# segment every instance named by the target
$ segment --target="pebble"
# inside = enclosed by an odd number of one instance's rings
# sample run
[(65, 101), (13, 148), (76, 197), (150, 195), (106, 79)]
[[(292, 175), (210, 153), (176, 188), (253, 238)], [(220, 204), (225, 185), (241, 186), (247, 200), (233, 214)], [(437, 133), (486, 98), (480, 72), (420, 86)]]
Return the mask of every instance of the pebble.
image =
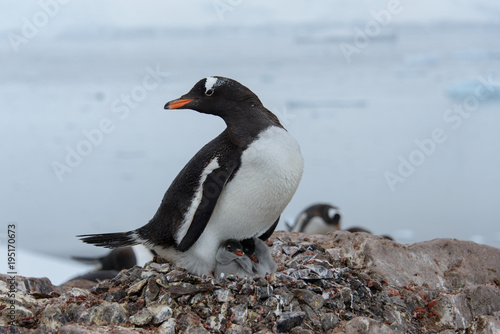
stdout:
[(79, 318), (77, 322), (78, 322), (90, 325), (115, 325), (124, 324), (128, 319), (124, 308), (120, 304), (116, 303), (108, 303), (106, 302), (102, 305), (91, 307), (83, 311)]
[(156, 300), (160, 291), (160, 287), (156, 282), (156, 281), (154, 277), (150, 277), (147, 282), (146, 289), (145, 287), (144, 294), (144, 298), (146, 303), (149, 304)]
[(148, 279), (143, 279), (135, 283), (129, 288), (127, 293), (129, 296), (139, 294), (146, 283), (147, 283)]
[(232, 324), (225, 332), (225, 334), (252, 334), (252, 330), (250, 328), (236, 324)]
[(153, 313), (147, 308), (146, 308), (128, 318), (130, 319), (128, 320), (133, 324), (138, 326), (142, 326), (146, 325), (151, 322), (152, 319), (153, 321)]
[(175, 327), (176, 322), (175, 319), (171, 318), (169, 319), (156, 329), (155, 334), (176, 334)]
[(217, 301), (221, 303), (228, 302), (234, 300), (234, 298), (232, 295), (231, 291), (227, 289), (219, 289), (214, 291), (214, 295), (216, 296)]
[(246, 306), (242, 305), (237, 305), (230, 310), (232, 311), (231, 318), (233, 323), (238, 324), (243, 324), (246, 322), (248, 315), (248, 310)]
[(221, 314), (217, 314), (219, 315), (213, 315), (208, 318), (208, 324), (211, 330), (219, 332), (221, 332), (225, 329), (226, 323), (226, 318)]
[(277, 322), (276, 327), (276, 331), (279, 333), (287, 333), (291, 331), (293, 327), (299, 326), (302, 324), (304, 319), (306, 315), (305, 312), (283, 312)]
[(293, 292), (296, 298), (297, 297), (299, 301), (303, 302), (308, 305), (314, 310), (316, 310), (320, 309), (323, 305), (324, 300), (321, 296), (313, 292), (306, 290), (298, 289), (293, 290)]
[(171, 318), (173, 314), (173, 310), (168, 306), (158, 306), (154, 308), (149, 309), (154, 316), (153, 319), (153, 325), (157, 325), (161, 324)]
[(328, 312), (330, 313), (326, 313), (322, 314), (320, 319), (322, 326), (322, 330), (326, 332), (334, 328), (338, 325), (339, 321), (339, 320), (338, 316), (334, 313)]

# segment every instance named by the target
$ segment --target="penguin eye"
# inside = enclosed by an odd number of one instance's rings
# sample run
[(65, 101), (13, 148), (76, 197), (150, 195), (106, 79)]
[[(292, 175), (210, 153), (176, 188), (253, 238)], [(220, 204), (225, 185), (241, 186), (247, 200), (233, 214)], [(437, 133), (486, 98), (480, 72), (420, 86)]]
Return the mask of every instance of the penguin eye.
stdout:
[(226, 250), (228, 251), (232, 251), (232, 249), (231, 245), (226, 245)]
[(212, 96), (214, 92), (214, 90), (212, 89), (208, 89), (205, 93), (206, 96)]

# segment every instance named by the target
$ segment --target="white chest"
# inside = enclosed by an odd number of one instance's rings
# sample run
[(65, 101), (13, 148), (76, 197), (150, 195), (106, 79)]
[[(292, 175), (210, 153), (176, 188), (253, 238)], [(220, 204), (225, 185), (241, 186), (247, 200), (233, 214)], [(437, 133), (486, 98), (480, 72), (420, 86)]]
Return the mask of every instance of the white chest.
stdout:
[(240, 169), (237, 172), (232, 183), (229, 184), (226, 190), (237, 197), (239, 192), (245, 195), (243, 201), (250, 201), (258, 207), (266, 207), (279, 206), (284, 202), (287, 204), (295, 192), (302, 176), (303, 168), (303, 160), (298, 143), (287, 131), (282, 128), (276, 127), (270, 127), (261, 134), (244, 152), (242, 156)]
[(267, 231), (278, 218), (296, 191), (303, 173), (303, 160), (298, 143), (286, 130), (276, 127), (270, 127), (261, 134), (244, 152), (241, 158), (241, 165), (231, 181), (226, 186), (220, 196), (211, 218), (202, 234), (190, 251), (211, 262), (220, 243), (225, 240), (232, 238), (240, 240), (257, 236)]

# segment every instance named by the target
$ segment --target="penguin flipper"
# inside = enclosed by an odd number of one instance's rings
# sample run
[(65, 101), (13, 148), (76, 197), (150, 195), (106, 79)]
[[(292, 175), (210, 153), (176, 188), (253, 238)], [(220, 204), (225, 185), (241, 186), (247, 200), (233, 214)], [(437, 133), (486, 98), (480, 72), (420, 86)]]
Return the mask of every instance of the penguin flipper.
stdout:
[(206, 227), (207, 224), (210, 219), (223, 188), (233, 173), (237, 166), (235, 165), (227, 164), (215, 169), (209, 174), (207, 176), (202, 186), (202, 197), (200, 203), (197, 208), (189, 227), (186, 233), (177, 246), (178, 250), (185, 251), (189, 249), (198, 239)]
[(101, 258), (84, 257), (76, 256), (71, 256), (71, 259), (80, 262), (90, 264), (95, 264), (100, 262)]
[(280, 217), (278, 217), (278, 218), (275, 222), (266, 232), (259, 236), (259, 240), (260, 239), (264, 241), (266, 240), (272, 235), (276, 228), (279, 222)]
[(112, 249), (127, 246), (131, 246), (139, 244), (137, 240), (135, 231), (128, 231), (130, 232), (112, 233), (100, 234), (78, 235), (77, 236), (81, 240), (86, 243), (91, 244), (98, 246)]

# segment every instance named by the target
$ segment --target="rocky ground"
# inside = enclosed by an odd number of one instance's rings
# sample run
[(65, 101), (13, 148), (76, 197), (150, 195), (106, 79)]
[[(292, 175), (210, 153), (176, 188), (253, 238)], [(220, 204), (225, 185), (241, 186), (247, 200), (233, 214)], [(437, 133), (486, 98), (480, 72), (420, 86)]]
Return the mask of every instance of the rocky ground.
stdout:
[(221, 279), (194, 276), (167, 263), (150, 263), (143, 268), (137, 267), (122, 271), (114, 280), (102, 282), (89, 288), (82, 288), (89, 282), (73, 282), (79, 288), (68, 286), (56, 287), (46, 278), (17, 278), (17, 292), (15, 302), (15, 325), (9, 325), (12, 299), (8, 295), (10, 283), (8, 275), (0, 275), (0, 333), (58, 333), (62, 334), (113, 333), (307, 333), (468, 333), (488, 334), (500, 333), (500, 249), (458, 240), (440, 239), (408, 245), (402, 245), (392, 241), (364, 233), (335, 232), (328, 235), (307, 235), (279, 231), (269, 241), (274, 257), (279, 266), (277, 273), (263, 277), (236, 278), (230, 274)]

